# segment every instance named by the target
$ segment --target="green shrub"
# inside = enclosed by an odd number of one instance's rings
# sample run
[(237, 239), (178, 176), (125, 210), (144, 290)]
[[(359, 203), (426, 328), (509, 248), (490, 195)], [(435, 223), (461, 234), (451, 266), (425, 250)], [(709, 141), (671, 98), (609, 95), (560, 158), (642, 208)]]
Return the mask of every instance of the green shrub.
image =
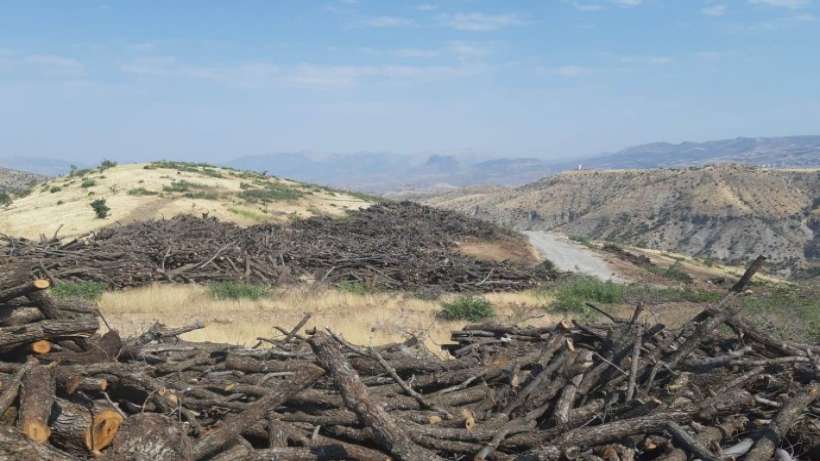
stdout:
[(60, 299), (73, 298), (81, 298), (91, 301), (95, 301), (99, 299), (106, 289), (106, 284), (99, 282), (86, 281), (82, 282), (62, 282), (55, 285), (50, 291), (53, 296)]
[(217, 299), (250, 299), (254, 300), (262, 298), (268, 295), (268, 291), (266, 287), (262, 286), (243, 282), (227, 281), (210, 284), (207, 288), (211, 296)]
[(260, 202), (265, 203), (277, 201), (287, 201), (299, 199), (304, 195), (304, 193), (291, 187), (271, 184), (266, 184), (261, 188), (254, 188), (249, 185), (245, 184), (242, 191), (239, 193), (239, 197), (249, 202), (253, 203)]
[(589, 309), (584, 303), (593, 303), (610, 304), (623, 302), (625, 290), (623, 285), (610, 281), (603, 281), (593, 276), (573, 276), (559, 283), (555, 290), (555, 299), (550, 306), (551, 309), (561, 312), (570, 312), (582, 314), (589, 314)]
[(61, 191), (62, 189), (61, 187), (57, 186), (53, 186), (49, 189), (50, 193), (56, 193)]
[(62, 200), (58, 200), (56, 203), (57, 206), (63, 205), (64, 203), (64, 201)]
[(84, 188), (89, 188), (95, 186), (97, 184), (95, 180), (90, 178), (85, 178), (82, 180), (81, 187)]
[(591, 241), (588, 237), (584, 236), (576, 235), (571, 235), (567, 238), (572, 241), (588, 247), (593, 245)]
[(129, 194), (127, 195), (138, 196), (151, 196), (158, 195), (158, 193), (153, 191), (148, 190), (143, 187), (138, 187), (140, 188), (136, 188), (130, 189), (127, 193)]
[(106, 159), (102, 161), (98, 167), (99, 170), (102, 171), (117, 166), (117, 162), (111, 161)]
[(173, 193), (185, 193), (194, 190), (208, 189), (208, 186), (184, 180), (172, 180), (170, 185), (163, 186), (163, 191)]
[(336, 285), (339, 290), (353, 294), (361, 295), (365, 295), (370, 291), (368, 287), (363, 283), (359, 281), (341, 281)]
[(660, 274), (669, 279), (681, 282), (687, 284), (691, 284), (693, 281), (692, 277), (687, 273), (682, 270), (682, 266), (680, 262), (681, 261), (677, 261), (665, 270)]
[(107, 206), (105, 199), (98, 199), (91, 202), (90, 205), (99, 219), (105, 219), (109, 214), (111, 208)]
[(794, 341), (816, 342), (820, 341), (820, 290), (815, 284), (807, 284), (806, 286), (781, 284), (773, 285), (766, 285), (754, 290), (760, 292), (743, 299), (744, 308), (742, 314), (760, 327), (768, 331), (775, 336), (785, 340)]
[(212, 191), (197, 191), (193, 192), (188, 192), (183, 195), (184, 197), (192, 199), (213, 200), (219, 200), (220, 196), (219, 193)]
[(462, 297), (450, 302), (442, 304), (442, 308), (438, 315), (439, 318), (445, 320), (457, 320), (478, 321), (494, 317), (495, 313), (494, 307), (489, 301), (482, 297)]
[(11, 203), (12, 199), (10, 195), (4, 191), (0, 190), (0, 206), (5, 206)]

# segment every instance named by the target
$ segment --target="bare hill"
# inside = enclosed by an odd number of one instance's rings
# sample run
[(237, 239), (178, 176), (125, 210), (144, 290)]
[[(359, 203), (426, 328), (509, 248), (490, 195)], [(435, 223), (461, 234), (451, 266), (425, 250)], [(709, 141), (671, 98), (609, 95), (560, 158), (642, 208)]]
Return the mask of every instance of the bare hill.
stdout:
[(761, 254), (769, 256), (773, 264), (784, 269), (802, 268), (818, 261), (820, 250), (820, 169), (780, 170), (727, 165), (680, 169), (592, 171), (569, 172), (514, 189), (470, 190), (429, 198), (425, 202), (435, 206), (460, 211), (519, 229), (556, 230), (571, 235), (622, 242), (644, 247), (672, 251), (734, 263), (745, 261), (752, 255)]
[[(0, 232), (18, 237), (37, 238), (42, 234), (50, 237), (59, 230), (59, 236), (65, 238), (79, 236), (113, 224), (119, 225), (186, 214), (215, 217), (222, 221), (245, 225), (284, 221), (293, 217), (336, 216), (344, 214), (345, 210), (355, 210), (372, 204), (367, 199), (357, 195), (261, 174), (205, 165), (174, 162), (156, 162), (149, 164), (110, 165), (106, 168), (75, 171), (71, 174), (42, 183), (26, 196), (17, 198), (0, 210)], [(97, 217), (89, 203), (103, 198), (111, 213), (103, 219)]]

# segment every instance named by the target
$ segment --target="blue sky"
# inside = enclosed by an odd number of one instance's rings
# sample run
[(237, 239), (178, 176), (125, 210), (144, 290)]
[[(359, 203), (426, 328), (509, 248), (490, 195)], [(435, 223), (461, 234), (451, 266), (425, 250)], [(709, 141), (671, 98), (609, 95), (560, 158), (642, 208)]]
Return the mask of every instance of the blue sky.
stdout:
[(815, 0), (559, 0), (522, 1), (442, 0), (402, 1), (368, 0), (284, 1), (27, 1), (0, 1), (0, 156), (55, 157), (92, 161), (105, 157), (121, 161), (160, 158), (217, 161), (239, 156), (298, 151), (322, 152), (471, 153), (486, 156), (535, 156), (551, 158), (587, 155), (647, 142), (820, 133), (820, 8)]

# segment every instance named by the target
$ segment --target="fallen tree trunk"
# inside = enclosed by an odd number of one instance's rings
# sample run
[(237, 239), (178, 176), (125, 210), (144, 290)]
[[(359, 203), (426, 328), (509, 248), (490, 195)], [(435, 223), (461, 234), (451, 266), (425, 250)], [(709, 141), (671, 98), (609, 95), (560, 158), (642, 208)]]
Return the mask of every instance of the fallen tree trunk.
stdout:
[(308, 340), (319, 362), (332, 377), (348, 408), (356, 413), (362, 422), (373, 431), (374, 438), (379, 445), (400, 460), (405, 461), (427, 461), (444, 460), (434, 453), (417, 445), (380, 406), (373, 404), (366, 388), (350, 364), (344, 357), (339, 346), (328, 334), (318, 333)]

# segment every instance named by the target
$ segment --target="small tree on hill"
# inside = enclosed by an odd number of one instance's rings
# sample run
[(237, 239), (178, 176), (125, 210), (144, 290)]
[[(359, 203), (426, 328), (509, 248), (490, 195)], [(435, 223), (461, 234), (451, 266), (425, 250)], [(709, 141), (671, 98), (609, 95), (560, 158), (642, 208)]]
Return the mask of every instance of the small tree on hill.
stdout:
[(110, 211), (110, 207), (108, 207), (105, 199), (96, 199), (90, 203), (90, 205), (96, 213), (97, 218), (104, 219), (108, 216)]

